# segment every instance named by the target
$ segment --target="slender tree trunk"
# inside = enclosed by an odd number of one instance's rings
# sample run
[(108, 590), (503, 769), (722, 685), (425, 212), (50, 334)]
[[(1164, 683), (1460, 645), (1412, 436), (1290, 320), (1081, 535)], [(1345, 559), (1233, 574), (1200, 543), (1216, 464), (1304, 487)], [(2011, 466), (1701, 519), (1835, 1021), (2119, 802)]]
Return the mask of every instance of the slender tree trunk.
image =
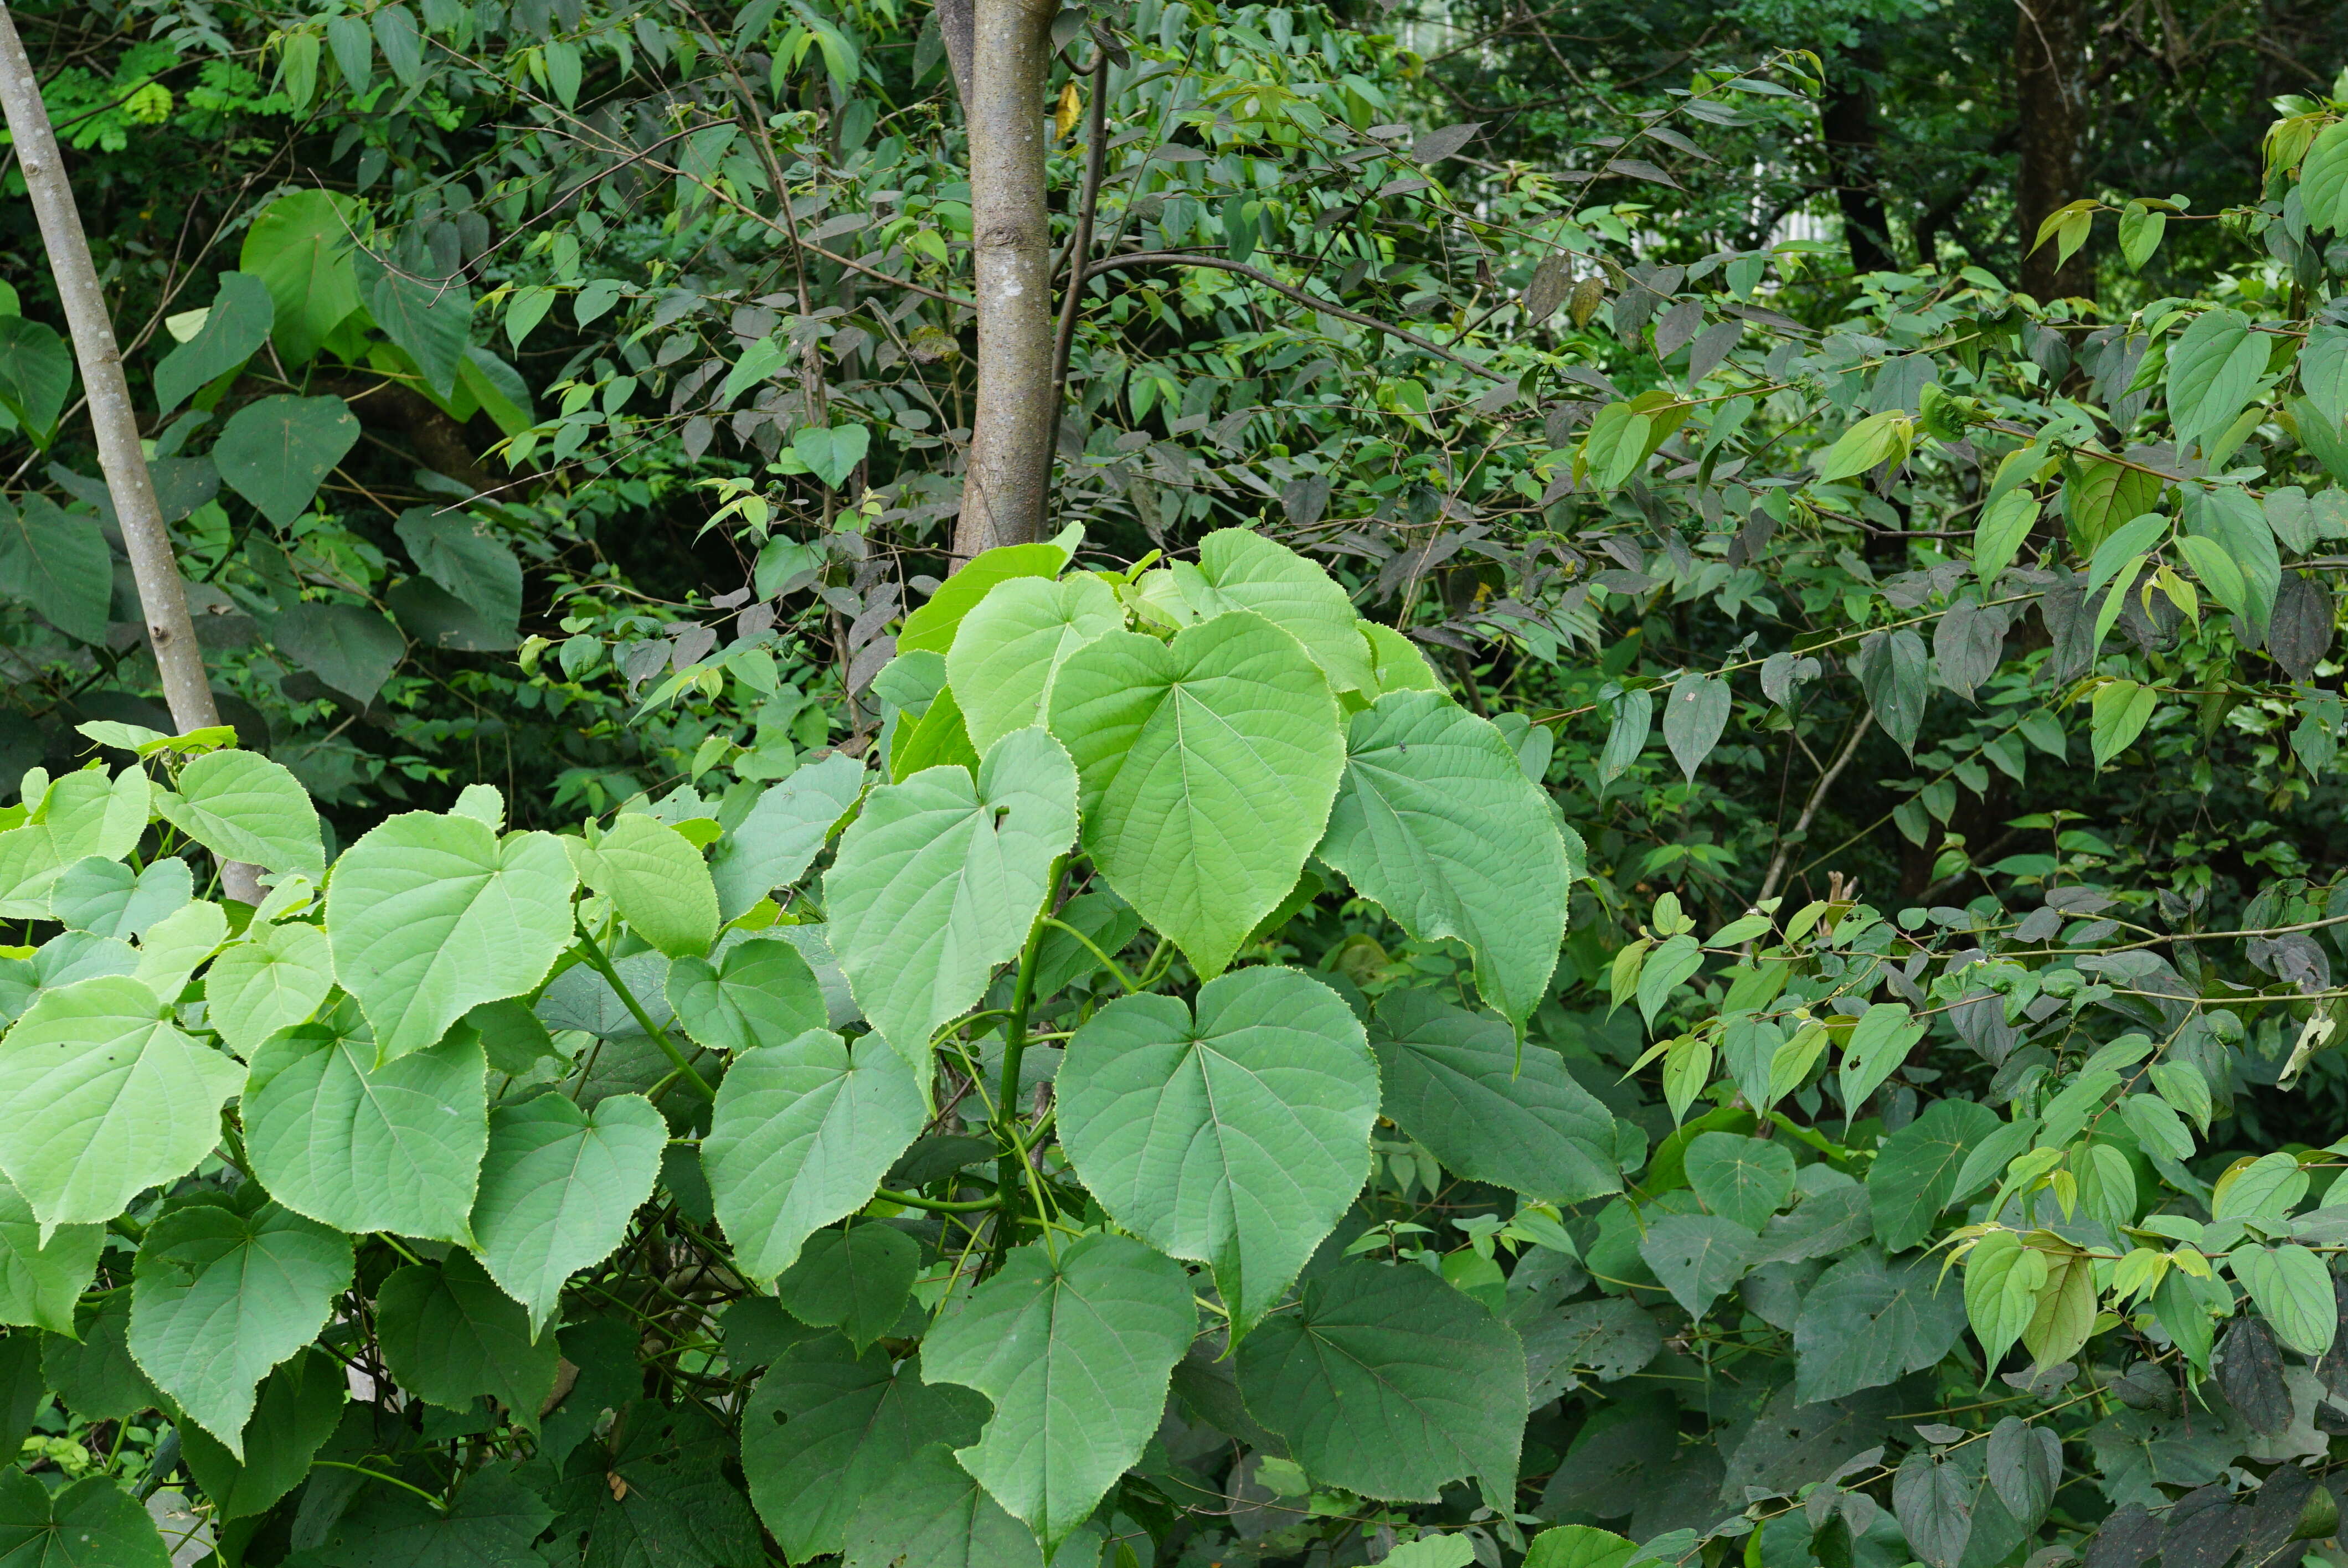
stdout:
[(1039, 540), (1045, 533), (1055, 429), (1055, 323), (1052, 308), (1048, 215), (1045, 198), (1046, 138), (1044, 97), (1051, 54), (1049, 29), (1056, 9), (1053, 0), (973, 0), (970, 91), (964, 104), (970, 153), (975, 296), (978, 305), (978, 386), (962, 508), (953, 540), (953, 555), (963, 561), (991, 547)]
[(1899, 264), (1892, 248), (1880, 182), (1879, 141), (1872, 74), (1881, 67), (1881, 49), (1871, 41), (1842, 54), (1828, 84), (1820, 115), (1820, 128), (1854, 272), (1894, 271)]
[[(180, 733), (220, 724), (218, 710), (204, 670), (174, 551), (156, 499), (107, 305), (34, 70), (5, 3), (0, 3), (0, 100), (51, 265), (81, 374), (101, 466), (133, 569), (150, 644), (172, 723)], [(242, 902), (258, 903), (262, 895), (255, 868), (240, 863), (221, 865), (223, 892)]]
[(2021, 245), (2026, 252), (2020, 274), (2021, 289), (2042, 301), (2067, 295), (2093, 296), (2093, 272), (2084, 249), (2058, 268), (2055, 242), (2033, 250), (2040, 224), (2051, 213), (2085, 195), (2087, 130), (2085, 46), (2089, 30), (2088, 0), (2018, 0), (2013, 60), (2019, 165), (2015, 195)]

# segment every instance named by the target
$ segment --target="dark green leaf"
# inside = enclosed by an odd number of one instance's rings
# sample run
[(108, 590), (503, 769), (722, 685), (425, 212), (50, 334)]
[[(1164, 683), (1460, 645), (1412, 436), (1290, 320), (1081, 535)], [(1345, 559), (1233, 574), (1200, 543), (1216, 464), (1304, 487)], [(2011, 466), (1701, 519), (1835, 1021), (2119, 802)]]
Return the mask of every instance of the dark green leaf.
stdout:
[(53, 438), (74, 379), (74, 356), (57, 333), (44, 323), (14, 314), (0, 317), (0, 405), (39, 446), (46, 448)]
[[(127, 1341), (130, 1313), (129, 1292), (115, 1291), (96, 1306), (85, 1305), (77, 1313), (78, 1341), (57, 1335), (42, 1340), (41, 1376), (67, 1409), (88, 1422), (123, 1419), (159, 1405), (160, 1397), (131, 1355)], [(31, 1342), (28, 1337), (13, 1337), (5, 1343)]]
[(458, 371), (464, 359), (472, 307), (469, 290), (460, 279), (417, 277), (377, 260), (372, 253), (361, 250), (353, 259), (371, 313), (388, 337), (416, 363), (428, 386), (444, 399), (453, 392)]
[(347, 1399), (347, 1374), (342, 1363), (314, 1346), (276, 1368), (262, 1384), (255, 1408), (243, 1433), (244, 1459), (242, 1462), (200, 1427), (187, 1422), (177, 1429), (189, 1469), (222, 1521), (263, 1512), (304, 1481), (318, 1450), (335, 1431)]
[(1861, 684), (1877, 723), (1904, 749), (1912, 749), (1924, 712), (1928, 695), (1929, 661), (1923, 641), (1913, 630), (1904, 630), (1873, 633), (1861, 641), (1858, 662)]
[(1716, 1298), (1743, 1276), (1755, 1244), (1755, 1232), (1735, 1220), (1719, 1214), (1667, 1214), (1652, 1221), (1640, 1243), (1640, 1255), (1690, 1316), (1701, 1319)]
[(172, 1556), (152, 1519), (109, 1475), (95, 1475), (68, 1486), (52, 1498), (39, 1481), (14, 1468), (0, 1472), (0, 1563), (10, 1568), (170, 1568)]
[(58, 630), (84, 643), (101, 644), (106, 641), (113, 585), (112, 557), (96, 521), (65, 513), (45, 497), (30, 495), (19, 511), (0, 499), (0, 592), (35, 610)]
[(173, 348), (156, 367), (154, 384), (157, 409), (165, 415), (209, 383), (242, 364), (264, 343), (273, 324), (275, 307), (264, 280), (241, 271), (221, 273), (218, 288), (202, 323), (192, 337)]
[(1706, 1209), (1757, 1234), (1794, 1194), (1795, 1161), (1786, 1143), (1712, 1130), (1699, 1134), (1685, 1146), (1685, 1171), (1691, 1186)]
[(405, 655), (406, 641), (393, 626), (373, 609), (344, 604), (301, 603), (279, 613), (270, 631), (277, 647), (324, 683), (364, 707), (370, 702)]
[(342, 398), (276, 395), (248, 404), (228, 418), (212, 452), (221, 479), (280, 528), (288, 528), (303, 516), (324, 478), (357, 442), (361, 427)]
[(1875, 1235), (1887, 1251), (1903, 1251), (1930, 1235), (1938, 1214), (1950, 1202), (1960, 1173), (1971, 1151), (2001, 1124), (1995, 1111), (1967, 1100), (1944, 1099), (1934, 1102), (1921, 1117), (1885, 1141), (1868, 1176), (1867, 1189)]
[(575, 1552), (582, 1540), (592, 1547), (585, 1560), (595, 1568), (735, 1568), (760, 1561), (759, 1531), (749, 1502), (724, 1472), (735, 1445), (712, 1419), (693, 1407), (672, 1409), (642, 1400), (617, 1414), (607, 1451), (602, 1445), (580, 1450), (569, 1464), (563, 1496), (567, 1507), (557, 1535), (561, 1547)]
[(1732, 711), (1732, 696), (1727, 682), (1713, 676), (1691, 673), (1683, 676), (1672, 688), (1665, 707), (1663, 728), (1666, 743), (1689, 782), (1717, 744)]
[(394, 528), (418, 569), (432, 581), (479, 612), (490, 626), (510, 627), (518, 623), (522, 603), (522, 571), (513, 549), (479, 518), (461, 511), (417, 507), (400, 515)]
[(910, 1235), (884, 1223), (865, 1223), (844, 1229), (821, 1229), (808, 1238), (797, 1262), (776, 1280), (776, 1292), (784, 1307), (801, 1321), (813, 1326), (840, 1328), (859, 1354), (894, 1327), (901, 1314), (920, 1266), (921, 1247)]
[(499, 621), (428, 579), (410, 578), (387, 589), (384, 597), (403, 630), (421, 646), (463, 651), (503, 651), (519, 646), (519, 629), (510, 621)]
[(1974, 1497), (1980, 1483), (1955, 1465), (1922, 1450), (1908, 1455), (1895, 1476), (1893, 1492), (1894, 1510), (1910, 1547), (1931, 1568), (1957, 1568), (1972, 1529)]
[(1795, 1331), (1798, 1390), (1805, 1403), (1834, 1399), (1863, 1389), (1879, 1386), (1937, 1362), (1955, 1342), (1966, 1321), (1962, 1290), (1955, 1278), (1941, 1282), (1940, 1260), (1928, 1256), (1895, 1265), (1872, 1247), (1837, 1263), (1806, 1296)]
[(519, 1478), (511, 1462), (496, 1462), (469, 1473), (445, 1515), (413, 1491), (380, 1485), (369, 1487), (326, 1532), (321, 1544), (300, 1560), (303, 1568), (534, 1568), (540, 1559), (531, 1543), (554, 1516), (554, 1511)]
[(506, 1409), (516, 1425), (534, 1430), (541, 1409), (555, 1384), (560, 1356), (552, 1336), (533, 1344), (527, 1311), (496, 1286), (472, 1256), (458, 1251), (440, 1265), (427, 1263), (399, 1269), (384, 1281), (377, 1293), (377, 1328), (386, 1366), (402, 1388), (443, 1409), (467, 1409), (477, 1396), (489, 1395)]

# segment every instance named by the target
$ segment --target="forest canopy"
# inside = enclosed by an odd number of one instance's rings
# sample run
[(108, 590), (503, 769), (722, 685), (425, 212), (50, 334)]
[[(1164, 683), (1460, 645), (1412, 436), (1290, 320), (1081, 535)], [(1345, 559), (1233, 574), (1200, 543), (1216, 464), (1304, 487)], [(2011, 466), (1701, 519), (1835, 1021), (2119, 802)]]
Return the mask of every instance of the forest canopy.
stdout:
[(2348, 1058), (2340, 579), (2348, 554), (2348, 8), (2334, 0), (1560, 4), (693, 0), (35, 0), (0, 20), (0, 1548), (5, 1566), (922, 1568), (1908, 1568), (2338, 1566), (2348, 1423)]

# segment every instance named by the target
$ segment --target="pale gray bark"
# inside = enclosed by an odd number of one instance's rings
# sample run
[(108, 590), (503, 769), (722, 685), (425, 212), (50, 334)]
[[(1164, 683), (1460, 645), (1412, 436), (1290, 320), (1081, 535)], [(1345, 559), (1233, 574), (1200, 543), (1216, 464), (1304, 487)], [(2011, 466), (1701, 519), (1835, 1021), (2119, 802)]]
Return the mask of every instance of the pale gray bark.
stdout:
[(1052, 0), (973, 0), (969, 90), (964, 101), (972, 187), (974, 292), (978, 308), (978, 387), (963, 502), (953, 547), (958, 562), (994, 546), (1035, 541), (1044, 537), (1050, 485), (1056, 389), (1048, 215), (1045, 203), (1046, 117), (1044, 99), (1051, 55), (1050, 26), (1056, 8)]
[[(35, 72), (5, 5), (0, 2), (0, 101), (50, 262), (79, 368), (101, 466), (136, 579), (145, 623), (173, 726), (181, 733), (221, 723), (202, 662), (178, 565), (154, 493), (110, 318)], [(262, 896), (254, 866), (225, 862), (221, 868), (223, 891), (231, 897), (257, 905)]]

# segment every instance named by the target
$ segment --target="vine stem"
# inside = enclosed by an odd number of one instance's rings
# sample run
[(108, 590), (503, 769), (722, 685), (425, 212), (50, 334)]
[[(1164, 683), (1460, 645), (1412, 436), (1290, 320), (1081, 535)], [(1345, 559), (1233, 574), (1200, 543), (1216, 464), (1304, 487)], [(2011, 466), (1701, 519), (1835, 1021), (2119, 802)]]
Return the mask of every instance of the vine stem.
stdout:
[(706, 1101), (714, 1102), (716, 1093), (660, 1027), (656, 1025), (582, 921), (573, 921), (585, 962), (610, 984), (640, 1026), (644, 1028), (677, 1070)]
[[(1004, 1031), (1004, 1051), (994, 1112), (996, 1133), (1005, 1148), (997, 1166), (997, 1200), (1004, 1206), (997, 1224), (992, 1266), (999, 1268), (1008, 1253), (1014, 1228), (1009, 1197), (1020, 1181), (1034, 1179), (1016, 1125), (1018, 1091), (1042, 938), (1048, 927), (1058, 923), (1047, 913), (1056, 906), (1067, 859), (1066, 855), (1055, 858), (1047, 877), (1047, 893), (1024, 944)], [(1056, 1261), (1056, 1250), (1048, 1224), (1042, 1225), (1045, 1244)], [(1040, 1189), (1037, 1193), (1039, 1223), (1045, 1221)]]

